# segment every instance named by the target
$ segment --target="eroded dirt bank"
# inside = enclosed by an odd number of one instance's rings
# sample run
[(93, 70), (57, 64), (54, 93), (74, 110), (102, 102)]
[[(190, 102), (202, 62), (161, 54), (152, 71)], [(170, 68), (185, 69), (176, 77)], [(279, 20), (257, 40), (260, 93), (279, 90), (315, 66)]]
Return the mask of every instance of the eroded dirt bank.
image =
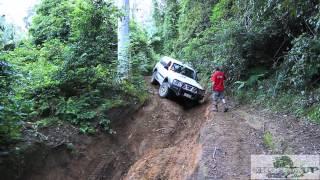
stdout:
[[(53, 148), (49, 148), (40, 146), (30, 153), (25, 160), (26, 164), (23, 172), (16, 167), (12, 168), (12, 173), (16, 172), (20, 179), (42, 180), (47, 179), (51, 180), (98, 179), (123, 179), (127, 180), (156, 179), (195, 179), (199, 180), (206, 179), (250, 179), (250, 154), (277, 154), (281, 153), (294, 154), (320, 154), (320, 126), (304, 122), (283, 114), (278, 114), (254, 107), (231, 105), (231, 111), (227, 113), (214, 113), (210, 111), (210, 102), (190, 108), (186, 107), (187, 103), (178, 99), (171, 100), (158, 98), (157, 87), (150, 86), (149, 91), (151, 97), (149, 101), (131, 116), (122, 118), (121, 123), (115, 124), (113, 129), (118, 133), (113, 135), (98, 134), (94, 136), (79, 136), (71, 127), (57, 127), (51, 130), (65, 135), (67, 140), (60, 143)], [(270, 149), (263, 142), (263, 137), (266, 132), (270, 132), (273, 137), (274, 148)], [(43, 131), (44, 135), (53, 133)]]
[[(72, 126), (59, 126), (42, 131), (42, 135), (49, 139), (58, 143), (49, 148), (45, 146), (34, 146), (30, 153), (24, 155), (23, 162), (23, 167), (18, 165), (10, 173), (17, 172), (16, 179), (30, 179), (34, 180), (53, 179), (69, 180), (80, 179), (152, 179), (156, 178), (161, 179), (184, 179), (190, 177), (195, 171), (200, 157), (201, 147), (198, 141), (200, 128), (205, 119), (207, 108), (207, 104), (205, 104), (191, 108), (184, 106), (185, 102), (178, 99), (172, 100), (159, 98), (157, 87), (149, 87), (150, 100), (135, 113), (131, 116), (125, 117), (119, 123), (115, 123), (113, 128), (117, 133), (114, 135), (108, 135), (101, 133), (94, 136), (79, 135)], [(8, 180), (15, 176), (8, 176)], [(54, 134), (60, 134), (56, 137)]]

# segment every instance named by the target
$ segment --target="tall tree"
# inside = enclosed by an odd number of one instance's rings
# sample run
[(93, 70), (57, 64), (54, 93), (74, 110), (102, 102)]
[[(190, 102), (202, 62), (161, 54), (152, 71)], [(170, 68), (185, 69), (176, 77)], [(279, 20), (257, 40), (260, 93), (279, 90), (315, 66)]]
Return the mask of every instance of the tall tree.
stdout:
[(3, 16), (0, 16), (0, 49), (3, 46), (10, 44), (14, 44), (18, 41), (19, 37), (19, 34), (17, 33), (17, 29), (14, 25), (7, 22), (6, 19), (5, 15), (1, 15)]
[(120, 10), (122, 10), (123, 15), (119, 17), (118, 24), (118, 74), (119, 78), (126, 78), (129, 76), (130, 64), (130, 56), (129, 49), (130, 45), (129, 28), (129, 20), (130, 7), (129, 0), (118, 0), (118, 6)]

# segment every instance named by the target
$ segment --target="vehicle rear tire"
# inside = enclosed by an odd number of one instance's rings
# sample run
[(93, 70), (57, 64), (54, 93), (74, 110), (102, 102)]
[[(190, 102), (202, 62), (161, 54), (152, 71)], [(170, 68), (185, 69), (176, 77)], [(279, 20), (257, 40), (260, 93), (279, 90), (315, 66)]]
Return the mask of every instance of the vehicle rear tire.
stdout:
[(154, 85), (158, 84), (158, 83), (155, 77), (157, 73), (157, 71), (154, 71), (151, 78), (150, 83)]
[(159, 96), (163, 98), (169, 97), (170, 95), (169, 83), (168, 82), (164, 82), (160, 85), (159, 92)]

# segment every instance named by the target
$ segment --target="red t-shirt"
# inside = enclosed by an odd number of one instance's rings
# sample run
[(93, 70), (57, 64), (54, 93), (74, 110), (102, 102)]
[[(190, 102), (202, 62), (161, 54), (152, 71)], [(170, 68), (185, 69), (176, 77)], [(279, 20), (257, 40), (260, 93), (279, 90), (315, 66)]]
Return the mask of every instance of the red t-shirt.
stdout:
[(213, 73), (211, 77), (211, 82), (215, 82), (214, 83), (213, 87), (212, 87), (214, 91), (220, 91), (218, 92), (224, 91), (224, 82), (226, 79), (225, 75), (224, 73), (220, 71), (217, 71)]

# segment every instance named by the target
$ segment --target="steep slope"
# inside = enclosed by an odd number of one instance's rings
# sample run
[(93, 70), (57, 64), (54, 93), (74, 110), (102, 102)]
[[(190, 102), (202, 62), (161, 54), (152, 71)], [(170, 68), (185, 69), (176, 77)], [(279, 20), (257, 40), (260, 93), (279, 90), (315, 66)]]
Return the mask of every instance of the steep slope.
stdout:
[[(127, 175), (129, 169), (134, 169), (139, 163), (144, 164), (143, 160), (149, 155), (151, 162), (154, 155), (160, 158), (155, 166), (154, 175), (159, 176), (164, 169), (168, 173), (161, 178), (170, 178), (174, 176), (179, 179), (187, 177), (191, 175), (196, 167), (199, 159), (200, 145), (198, 144), (199, 132), (202, 123), (205, 120), (206, 104), (194, 107), (190, 109), (189, 102), (179, 99), (161, 99), (158, 95), (158, 88), (153, 86), (149, 88), (150, 98), (147, 103), (140, 108), (136, 113), (125, 116), (126, 110), (114, 112), (114, 116), (120, 116), (125, 117), (114, 123), (113, 128), (117, 133), (113, 135), (108, 135), (101, 133), (92, 136), (80, 135), (70, 126), (59, 126), (42, 131), (43, 136), (47, 137), (52, 140), (56, 140), (63, 139), (63, 141), (51, 147), (45, 145), (35, 146), (28, 155), (27, 153), (24, 159), (26, 166), (16, 167), (21, 172), (16, 179), (30, 179), (34, 180), (53, 179), (61, 179), (65, 180), (78, 179), (124, 179), (136, 176), (133, 170)], [(152, 174), (148, 177), (142, 173), (138, 173), (137, 178), (153, 178)], [(175, 164), (178, 160), (184, 167), (183, 171)], [(171, 169), (165, 168), (170, 165)], [(176, 160), (171, 160), (171, 158), (176, 158)], [(132, 168), (131, 167), (136, 162)]]
[[(24, 157), (25, 165), (17, 168), (13, 165), (11, 169), (17, 172), (15, 178), (7, 178), (4, 173), (4, 179), (30, 179), (34, 180), (53, 179), (57, 180), (90, 179), (134, 180), (147, 179), (185, 179), (189, 180), (194, 179), (250, 179), (250, 155), (255, 154), (320, 154), (320, 129), (318, 125), (311, 124), (305, 121), (300, 121), (289, 115), (278, 114), (252, 106), (237, 106), (231, 103), (230, 113), (219, 112), (215, 113), (210, 111), (210, 101), (203, 104), (191, 107), (189, 102), (177, 98), (171, 99), (159, 99), (157, 87), (149, 86), (150, 100), (133, 114), (127, 116), (114, 125), (113, 129), (118, 133), (114, 135), (98, 134), (94, 136), (79, 135), (71, 126), (59, 127), (42, 132), (44, 136), (53, 139), (58, 139), (51, 134), (60, 134), (60, 137), (65, 136), (66, 141), (51, 147), (39, 144)], [(266, 131), (271, 133), (274, 147), (270, 148), (264, 143), (263, 138)], [(6, 165), (4, 161), (0, 161), (0, 167)], [(115, 114), (120, 117), (122, 111)]]

